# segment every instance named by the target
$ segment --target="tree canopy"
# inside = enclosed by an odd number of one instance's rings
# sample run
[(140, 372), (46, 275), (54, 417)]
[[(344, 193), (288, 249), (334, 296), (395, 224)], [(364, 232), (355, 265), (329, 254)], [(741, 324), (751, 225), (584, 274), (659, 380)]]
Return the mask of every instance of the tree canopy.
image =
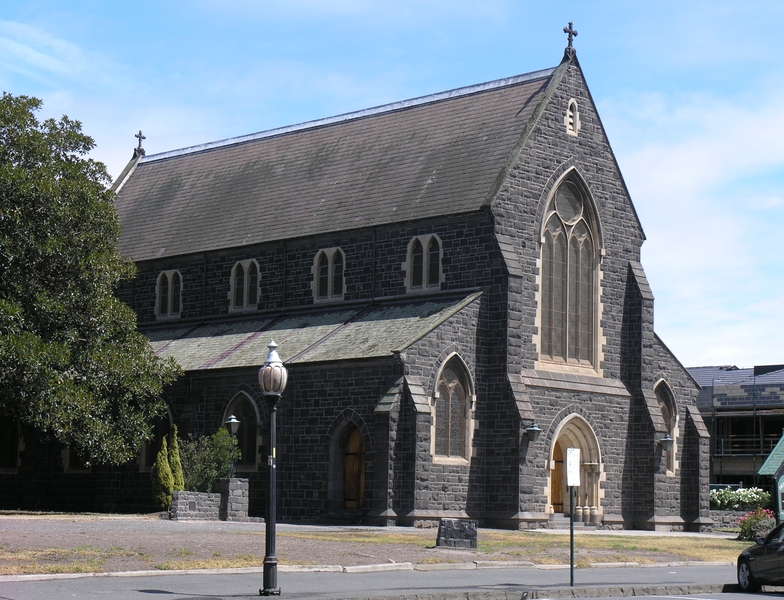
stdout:
[(165, 362), (154, 355), (147, 339), (136, 331), (136, 314), (113, 294), (120, 281), (135, 277), (135, 266), (119, 254), (117, 245), (120, 229), (106, 166), (87, 157), (95, 142), (81, 131), (81, 122), (67, 118), (39, 120), (35, 115), (43, 103), (35, 98), (4, 93), (0, 102), (0, 415), (18, 421), (71, 448), (90, 463), (119, 464), (133, 458), (143, 442), (151, 436), (151, 420), (166, 411), (161, 397), (164, 386), (178, 377), (179, 369), (173, 361)]

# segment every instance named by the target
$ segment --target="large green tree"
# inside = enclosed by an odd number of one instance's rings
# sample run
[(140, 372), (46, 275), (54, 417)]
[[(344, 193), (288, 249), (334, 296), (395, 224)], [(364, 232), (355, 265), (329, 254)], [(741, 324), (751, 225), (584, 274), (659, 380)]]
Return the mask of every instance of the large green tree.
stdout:
[(81, 123), (66, 117), (39, 121), (40, 99), (4, 93), (0, 102), (0, 415), (33, 427), (51, 439), (69, 446), (92, 464), (120, 464), (132, 458), (151, 433), (151, 419), (165, 411), (161, 398), (163, 387), (178, 376), (178, 366), (155, 357), (146, 339), (136, 331), (136, 315), (113, 294), (119, 282), (135, 276), (135, 265), (121, 257), (116, 247), (120, 230), (105, 165), (87, 157), (95, 142), (81, 131)]

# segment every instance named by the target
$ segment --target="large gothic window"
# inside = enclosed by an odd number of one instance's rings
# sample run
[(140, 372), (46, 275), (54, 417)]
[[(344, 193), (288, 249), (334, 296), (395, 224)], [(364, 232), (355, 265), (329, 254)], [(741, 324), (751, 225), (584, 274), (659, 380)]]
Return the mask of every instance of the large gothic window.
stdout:
[(468, 459), (469, 455), (470, 433), (470, 420), (471, 398), (467, 377), (461, 363), (453, 359), (443, 369), (437, 384), (434, 411), (434, 454), (438, 457)]
[(548, 209), (543, 233), (541, 303), (541, 356), (551, 361), (593, 365), (595, 361), (595, 289), (596, 247), (593, 239), (589, 206), (579, 189), (573, 182), (568, 180), (559, 187)]

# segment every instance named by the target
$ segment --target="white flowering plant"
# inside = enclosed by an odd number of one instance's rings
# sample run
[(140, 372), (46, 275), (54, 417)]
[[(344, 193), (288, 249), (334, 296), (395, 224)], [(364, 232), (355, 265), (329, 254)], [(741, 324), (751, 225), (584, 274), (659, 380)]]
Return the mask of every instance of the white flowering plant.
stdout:
[(771, 505), (771, 494), (760, 488), (753, 487), (734, 489), (729, 488), (719, 489), (714, 489), (710, 491), (710, 509), (715, 510), (753, 510), (759, 508), (769, 508)]

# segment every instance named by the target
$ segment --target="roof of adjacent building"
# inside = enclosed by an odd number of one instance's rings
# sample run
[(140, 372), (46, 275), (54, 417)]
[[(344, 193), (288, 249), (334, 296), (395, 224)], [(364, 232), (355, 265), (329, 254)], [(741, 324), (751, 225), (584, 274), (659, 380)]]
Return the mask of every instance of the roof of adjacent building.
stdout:
[(187, 371), (260, 366), (267, 355), (267, 344), (274, 339), (281, 359), (288, 365), (306, 363), (391, 357), (410, 346), (477, 299), (482, 292), (424, 299), (316, 309), (289, 314), (261, 316), (218, 323), (189, 324), (177, 322), (170, 326), (156, 327), (143, 332), (149, 339), (155, 353), (162, 357), (174, 357), (180, 366)]
[(768, 365), (749, 368), (739, 368), (733, 365), (691, 367), (687, 369), (702, 387), (697, 398), (697, 404), (702, 411), (711, 411), (716, 409), (724, 411), (746, 411), (752, 408), (759, 410), (780, 409), (784, 404), (784, 365)]
[(694, 367), (687, 369), (702, 387), (715, 387), (755, 385), (759, 386), (772, 385), (784, 385), (784, 365), (759, 366), (751, 368), (739, 368), (735, 366), (724, 365), (722, 366), (714, 366)]
[(496, 181), (541, 99), (555, 69), (549, 69), (313, 122), (141, 158), (118, 185), (117, 208), (123, 230), (119, 245), (122, 254), (138, 261), (290, 238), (480, 210), (489, 200)]

